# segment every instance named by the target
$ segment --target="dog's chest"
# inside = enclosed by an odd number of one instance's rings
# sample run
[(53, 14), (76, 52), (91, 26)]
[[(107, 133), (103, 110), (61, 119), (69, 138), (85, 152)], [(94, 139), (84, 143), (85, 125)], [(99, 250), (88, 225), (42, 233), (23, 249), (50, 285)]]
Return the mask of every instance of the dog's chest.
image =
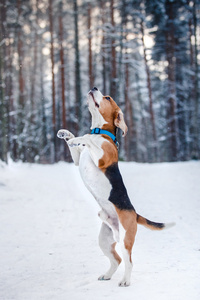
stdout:
[(108, 201), (112, 187), (108, 179), (100, 169), (95, 165), (90, 156), (89, 151), (86, 146), (85, 148), (80, 155), (79, 168), (82, 179), (84, 183), (88, 189), (90, 191), (97, 201), (102, 208), (109, 209), (113, 205)]

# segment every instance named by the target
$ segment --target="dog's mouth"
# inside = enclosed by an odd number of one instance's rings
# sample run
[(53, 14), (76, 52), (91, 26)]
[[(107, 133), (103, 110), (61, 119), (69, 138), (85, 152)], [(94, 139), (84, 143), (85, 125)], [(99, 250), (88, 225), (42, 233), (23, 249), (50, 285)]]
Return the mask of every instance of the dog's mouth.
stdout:
[(99, 104), (96, 102), (93, 94), (91, 90), (88, 94), (91, 95), (96, 107), (99, 108)]

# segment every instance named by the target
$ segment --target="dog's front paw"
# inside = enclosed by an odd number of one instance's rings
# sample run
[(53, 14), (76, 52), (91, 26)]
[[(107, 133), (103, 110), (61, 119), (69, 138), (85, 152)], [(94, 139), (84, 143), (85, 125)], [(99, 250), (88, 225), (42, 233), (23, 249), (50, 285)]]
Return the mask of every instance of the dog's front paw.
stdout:
[(61, 139), (67, 139), (68, 140), (74, 138), (74, 136), (70, 131), (63, 129), (59, 130), (57, 133), (57, 137)]
[(78, 137), (70, 139), (67, 143), (69, 147), (74, 147), (85, 146), (85, 142), (84, 144), (85, 140), (82, 138), (84, 137)]
[(101, 275), (98, 279), (100, 281), (109, 280), (112, 278), (109, 276), (105, 275)]

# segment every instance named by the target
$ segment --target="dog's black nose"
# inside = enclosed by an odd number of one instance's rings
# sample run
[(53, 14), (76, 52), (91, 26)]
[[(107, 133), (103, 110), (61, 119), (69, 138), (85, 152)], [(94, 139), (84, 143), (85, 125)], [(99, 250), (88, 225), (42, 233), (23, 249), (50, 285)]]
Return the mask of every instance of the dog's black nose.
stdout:
[(92, 91), (93, 90), (99, 91), (98, 90), (98, 88), (97, 87), (93, 87)]

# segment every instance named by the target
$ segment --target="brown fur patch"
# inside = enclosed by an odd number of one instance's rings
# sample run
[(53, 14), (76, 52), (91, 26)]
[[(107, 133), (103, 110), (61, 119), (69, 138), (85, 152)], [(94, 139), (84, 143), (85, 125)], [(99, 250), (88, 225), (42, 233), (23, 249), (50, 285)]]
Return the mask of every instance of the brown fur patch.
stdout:
[(133, 245), (135, 240), (135, 236), (137, 231), (137, 215), (135, 211), (121, 210), (115, 207), (117, 213), (119, 218), (120, 222), (125, 230), (126, 231), (124, 241), (124, 245), (128, 252), (130, 257), (130, 261), (132, 262), (131, 257), (131, 253)]
[(117, 261), (119, 265), (120, 264), (122, 260), (120, 256), (118, 254), (115, 249), (116, 243), (113, 243), (111, 247), (111, 252)]
[(103, 125), (102, 129), (107, 130), (114, 134), (115, 136), (116, 132), (116, 126), (114, 123), (114, 121), (116, 118), (120, 109), (114, 100), (110, 97), (110, 100), (106, 100), (106, 97), (108, 97), (108, 96), (104, 96), (102, 101), (101, 102), (100, 106), (99, 111), (107, 123)]
[(118, 151), (114, 143), (115, 142), (110, 142), (106, 141), (102, 144), (102, 148), (104, 152), (104, 153), (103, 157), (99, 160), (99, 167), (104, 173), (106, 169), (107, 168), (114, 163), (118, 162)]

